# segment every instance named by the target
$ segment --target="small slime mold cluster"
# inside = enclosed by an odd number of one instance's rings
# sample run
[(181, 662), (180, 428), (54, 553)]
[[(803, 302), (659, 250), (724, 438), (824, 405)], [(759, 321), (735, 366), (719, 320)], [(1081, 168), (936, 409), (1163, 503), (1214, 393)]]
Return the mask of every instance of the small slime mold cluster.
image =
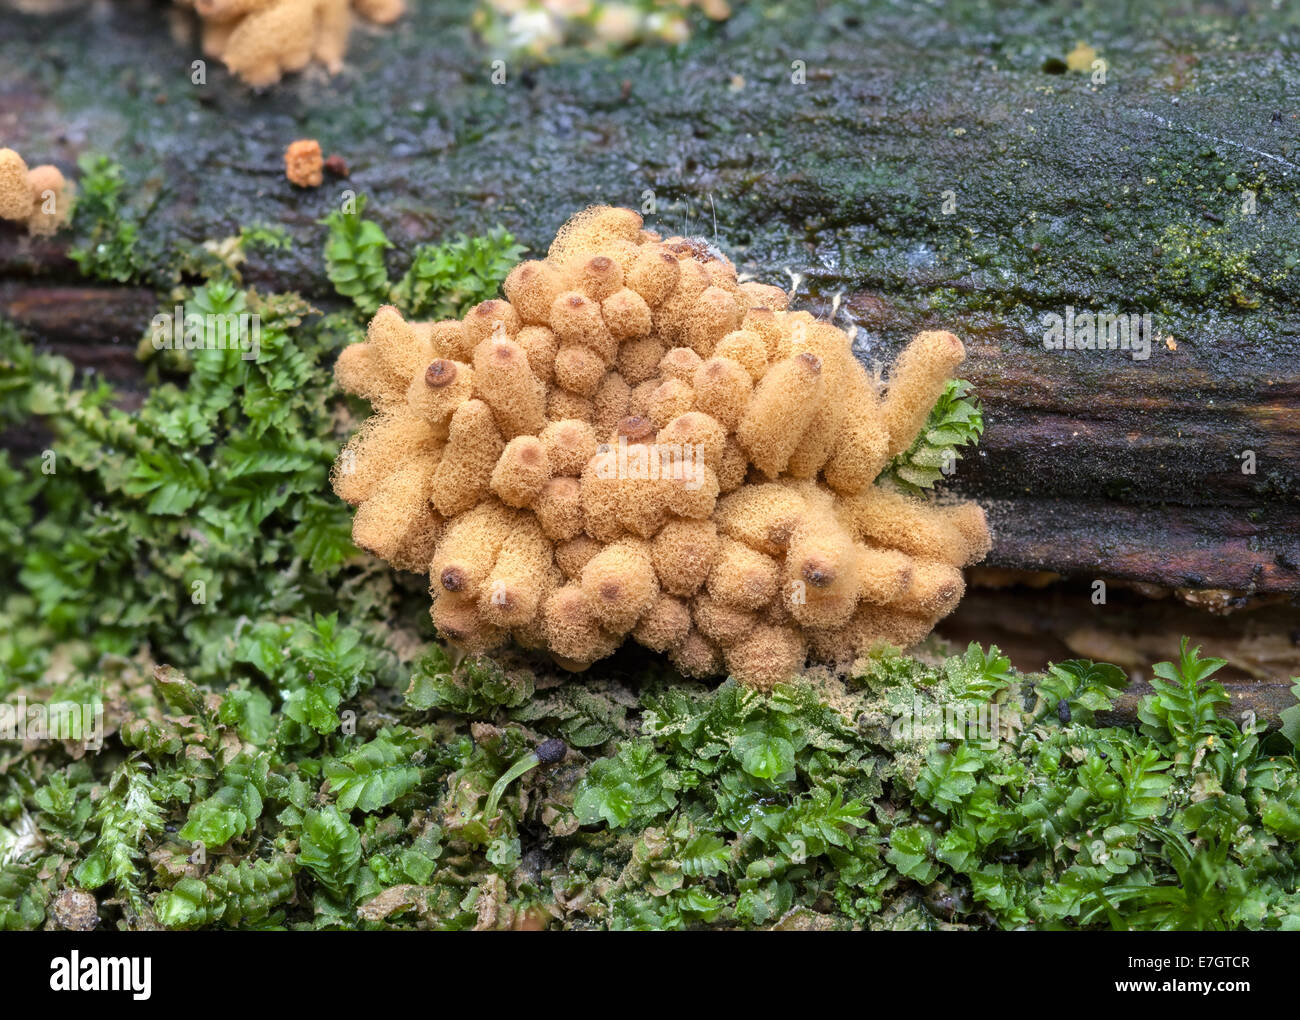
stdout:
[(853, 355), (847, 334), (806, 312), (789, 310), (783, 289), (738, 279), (733, 264), (705, 242), (649, 232), (633, 210), (592, 206), (564, 225), (544, 260), (522, 262), (505, 279), (504, 298), (482, 302), (461, 320), (407, 323), (392, 306), (379, 309), (365, 341), (343, 350), (335, 371), (341, 388), (371, 401), (375, 412), (340, 454), (332, 478), (337, 495), (356, 506), (353, 541), (400, 569), (429, 573), (433, 620), (443, 636), (469, 652), (489, 651), (509, 640), (550, 653), (563, 668), (580, 671), (631, 639), (668, 656), (685, 674), (700, 677), (729, 673), (762, 690), (815, 662), (846, 664), (880, 644), (910, 646), (954, 608), (965, 590), (961, 568), (982, 559), (991, 544), (983, 511), (972, 502), (943, 505), (874, 484), (885, 465), (910, 446), (965, 352), (950, 332), (921, 332), (897, 358), (884, 391)]
[(50, 236), (70, 220), (75, 189), (56, 166), (46, 164), (29, 169), (21, 156), (11, 148), (0, 148), (0, 218), (24, 223), (32, 236)]
[(204, 55), (223, 61), (230, 71), (257, 88), (274, 84), (286, 73), (299, 71), (315, 60), (333, 74), (341, 69), (349, 38), (353, 13), (376, 24), (391, 24), (404, 12), (404, 0), (188, 0), (203, 21), (202, 44)]

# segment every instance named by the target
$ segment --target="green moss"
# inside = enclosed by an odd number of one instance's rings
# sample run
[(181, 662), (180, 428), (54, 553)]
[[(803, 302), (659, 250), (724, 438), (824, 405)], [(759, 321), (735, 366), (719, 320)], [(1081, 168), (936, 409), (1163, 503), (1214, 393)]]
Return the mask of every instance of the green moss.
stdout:
[[(366, 666), (358, 637), (319, 620), (313, 628), (277, 636), (263, 626), (243, 640), (231, 686), (196, 686), (174, 671), (120, 673), (110, 723), (128, 731), (135, 720), (201, 709), (184, 746), (142, 746), (113, 771), (91, 812), (96, 773), (121, 757), (112, 740), (104, 756), (74, 762), (54, 747), (31, 753), (9, 772), (5, 827), (32, 824), (42, 837), (0, 869), (0, 917), (7, 927), (32, 927), (64, 882), (116, 890), (118, 907), (101, 906), (108, 920), (134, 925), (453, 928), (547, 923), (575, 927), (1004, 927), (1277, 928), (1297, 910), (1300, 769), (1288, 744), (1223, 718), (1228, 698), (1210, 676), (1223, 664), (1185, 648), (1179, 662), (1157, 665), (1155, 693), (1142, 700), (1138, 730), (1100, 723), (1124, 677), (1115, 667), (1068, 661), (1039, 676), (1017, 674), (994, 648), (926, 663), (885, 652), (862, 661), (846, 680), (813, 675), (760, 696), (729, 681), (713, 691), (626, 660), (587, 692), (617, 724), (559, 762), (539, 765), (530, 750), (561, 735), (581, 711), (519, 697), (510, 677), (550, 690), (553, 682), (523, 662), (472, 660), (454, 668), (434, 652), (416, 667), (405, 707), (384, 683), (342, 687), (341, 714), (315, 738), (289, 718), (294, 697)], [(241, 820), (219, 832), (220, 866), (194, 858), (186, 831), (167, 836), (180, 817), (216, 819), (214, 803)], [(273, 727), (248, 729), (245, 711), (226, 712), (250, 690), (270, 702)], [(223, 768), (236, 732), (245, 748)], [(452, 691), (480, 691), (473, 706)]]
[(501, 226), (473, 238), (462, 235), (449, 242), (420, 244), (413, 251), (407, 271), (396, 284), (390, 284), (384, 253), (393, 246), (377, 222), (363, 216), (367, 198), (361, 194), (351, 199), (346, 208), (332, 211), (322, 222), (328, 229), (324, 259), (330, 280), (339, 294), (352, 300), (359, 311), (370, 315), (382, 304), (394, 304), (405, 316), (422, 320), (460, 317), (472, 306), (497, 295), (502, 281), (527, 249), (515, 243), (514, 237)]
[(971, 386), (965, 380), (951, 380), (931, 411), (925, 427), (909, 449), (895, 457), (886, 467), (882, 475), (890, 483), (915, 495), (931, 488), (945, 476), (952, 474), (961, 456), (957, 451), (963, 447), (976, 444), (984, 429), (983, 416), (978, 400), (967, 399)]
[(125, 181), (123, 168), (107, 156), (88, 154), (79, 159), (79, 198), (75, 210), (75, 227), (84, 240), (68, 254), (86, 276), (123, 283), (138, 279), (145, 269), (144, 256), (138, 249), (140, 228), (137, 218), (128, 208), (123, 195)]

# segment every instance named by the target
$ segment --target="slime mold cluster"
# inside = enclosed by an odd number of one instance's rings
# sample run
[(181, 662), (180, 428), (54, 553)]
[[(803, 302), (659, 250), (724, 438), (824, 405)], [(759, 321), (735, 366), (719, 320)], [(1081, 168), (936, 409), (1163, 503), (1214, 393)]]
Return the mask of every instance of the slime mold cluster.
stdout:
[(57, 167), (47, 164), (29, 168), (21, 156), (11, 148), (0, 148), (0, 218), (25, 223), (29, 234), (36, 236), (50, 236), (68, 222), (71, 216), (74, 188)]
[(503, 285), (505, 298), (481, 302), (461, 320), (407, 323), (392, 306), (379, 309), (364, 341), (344, 349), (335, 370), (341, 388), (371, 401), (375, 411), (341, 453), (332, 475), (336, 493), (356, 507), (353, 541), (400, 569), (429, 573), (433, 620), (442, 635), (468, 652), (486, 652), (510, 640), (548, 652), (566, 669), (580, 671), (631, 639), (668, 656), (683, 672), (699, 677), (728, 673), (762, 690), (815, 662), (846, 664), (880, 644), (913, 645), (954, 608), (965, 590), (961, 568), (982, 559), (990, 546), (984, 511), (971, 501), (944, 505), (874, 484), (885, 465), (910, 447), (965, 351), (951, 332), (921, 332), (897, 358), (884, 390), (853, 355), (847, 334), (803, 311), (791, 311), (781, 288), (738, 280), (734, 265), (705, 242), (650, 233), (633, 210), (592, 206), (565, 224), (544, 259), (516, 265)]
[(203, 22), (202, 43), (204, 55), (222, 60), (230, 71), (257, 88), (277, 83), (284, 73), (299, 71), (315, 60), (333, 74), (341, 69), (349, 38), (353, 13), (376, 24), (391, 24), (404, 12), (404, 0), (181, 0), (193, 6)]

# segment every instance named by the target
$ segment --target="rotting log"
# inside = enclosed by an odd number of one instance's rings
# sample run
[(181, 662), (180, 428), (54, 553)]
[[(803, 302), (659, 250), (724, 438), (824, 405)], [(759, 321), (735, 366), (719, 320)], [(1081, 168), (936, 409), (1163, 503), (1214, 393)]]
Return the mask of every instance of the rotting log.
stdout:
[[(322, 268), (320, 218), (346, 186), (364, 194), (401, 257), (415, 244), (502, 223), (536, 250), (572, 210), (594, 201), (638, 206), (653, 192), (652, 227), (715, 236), (744, 270), (775, 284), (799, 280), (795, 301), (855, 328), (863, 360), (887, 362), (915, 330), (942, 325), (968, 342), (967, 376), (986, 405), (987, 432), (978, 454), (963, 461), (952, 487), (988, 506), (996, 535), (990, 566), (1251, 596), (1300, 596), (1300, 217), (1299, 59), (1279, 38), (1296, 31), (1295, 15), (1260, 1), (1159, 10), (1121, 3), (1026, 7), (1011, 17), (994, 5), (956, 2), (944, 12), (883, 3), (784, 3), (779, 19), (757, 2), (679, 48), (642, 47), (616, 59), (569, 57), (541, 67), (509, 63), (506, 84), (492, 84), (489, 54), (470, 35), (468, 4), (422, 4), (393, 32), (356, 33), (345, 72), (331, 80), (311, 71), (257, 94), (210, 67), (206, 85), (191, 84), (193, 48), (173, 38), (161, 2), (119, 0), (44, 19), (0, 12), (0, 138), (33, 159), (71, 167), (83, 151), (105, 151), (124, 164), (142, 220), (140, 248), (160, 265), (178, 251), (254, 223), (279, 224), (294, 240), (288, 252), (256, 252), (242, 268), (246, 282), (267, 289), (297, 289), (325, 308), (333, 298)], [(117, 287), (80, 280), (65, 253), (77, 234), (35, 244), (0, 230), (0, 313), (131, 389), (130, 349), (147, 324), (160, 278)], [(1150, 314), (1156, 337), (1146, 361), (1121, 351), (1045, 350), (1043, 317), (1067, 310)], [(349, 163), (352, 178), (303, 192), (283, 180), (282, 149), (294, 137), (315, 137)], [(1103, 62), (1084, 73), (1055, 73), (1077, 40), (1091, 42)]]

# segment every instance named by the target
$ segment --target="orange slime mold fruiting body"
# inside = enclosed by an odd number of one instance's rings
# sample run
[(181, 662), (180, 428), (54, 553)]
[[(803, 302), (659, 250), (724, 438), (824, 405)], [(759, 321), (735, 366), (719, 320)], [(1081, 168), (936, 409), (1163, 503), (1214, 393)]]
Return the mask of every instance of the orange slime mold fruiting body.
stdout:
[(372, 24), (390, 24), (404, 13), (404, 0), (189, 0), (202, 21), (202, 48), (205, 55), (224, 61), (229, 70), (256, 88), (276, 84), (285, 73), (300, 71), (315, 61), (332, 74), (342, 69), (354, 13)]
[(955, 607), (964, 590), (961, 568), (981, 560), (991, 544), (983, 510), (974, 503), (938, 504), (875, 483), (890, 458), (909, 448), (964, 354), (951, 332), (922, 333), (899, 356), (884, 388), (855, 360), (847, 334), (788, 306), (780, 288), (737, 281), (734, 267), (709, 244), (649, 232), (631, 210), (592, 206), (561, 228), (545, 259), (523, 262), (507, 276), (503, 298), (475, 306), (461, 322), (406, 323), (392, 307), (377, 313), (366, 342), (344, 350), (335, 373), (341, 388), (373, 401), (376, 412), (341, 455), (332, 479), (339, 496), (358, 505), (354, 539), (398, 568), (429, 572), (433, 620), (446, 638), (470, 651), (490, 650), (510, 640), (547, 649), (565, 669), (583, 670), (630, 639), (665, 655), (692, 677), (729, 673), (760, 690), (796, 675), (810, 660), (843, 666), (882, 644), (914, 644)]

